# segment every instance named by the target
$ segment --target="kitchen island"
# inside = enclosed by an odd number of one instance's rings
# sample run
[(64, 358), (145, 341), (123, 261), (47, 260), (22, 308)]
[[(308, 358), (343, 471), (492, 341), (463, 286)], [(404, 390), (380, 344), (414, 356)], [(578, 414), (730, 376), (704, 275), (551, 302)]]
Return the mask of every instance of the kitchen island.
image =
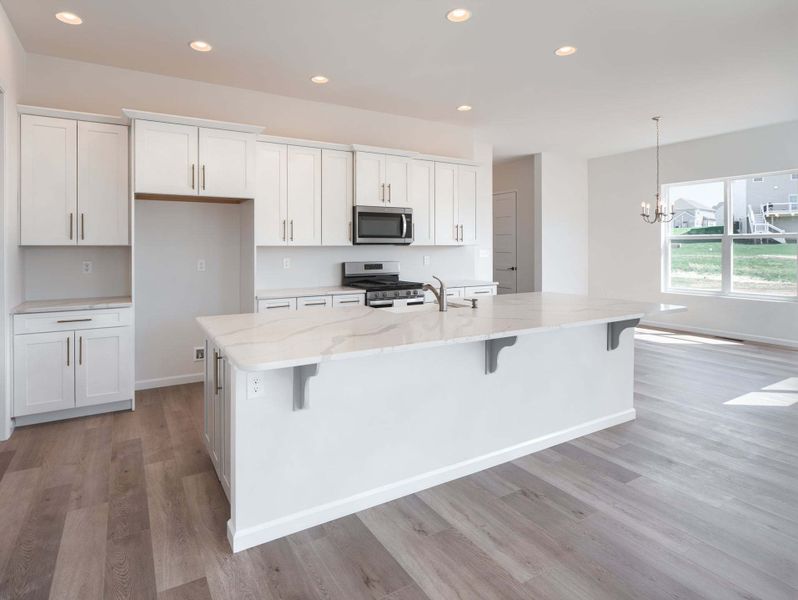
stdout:
[(197, 319), (206, 336), (205, 440), (231, 506), (227, 538), (236, 552), (634, 418), (632, 329), (641, 317), (681, 307), (549, 293), (532, 293), (480, 298), (477, 307), (455, 305), (440, 313), (436, 305), (391, 309), (362, 307), (289, 313), (224, 315)]

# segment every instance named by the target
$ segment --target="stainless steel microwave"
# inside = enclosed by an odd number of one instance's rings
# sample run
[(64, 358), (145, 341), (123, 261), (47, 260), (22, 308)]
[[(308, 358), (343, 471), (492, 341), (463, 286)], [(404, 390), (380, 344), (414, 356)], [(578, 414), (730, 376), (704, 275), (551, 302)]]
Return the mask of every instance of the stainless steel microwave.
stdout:
[(412, 208), (402, 207), (355, 206), (353, 218), (354, 227), (353, 244), (364, 244), (407, 245), (413, 243), (413, 219)]

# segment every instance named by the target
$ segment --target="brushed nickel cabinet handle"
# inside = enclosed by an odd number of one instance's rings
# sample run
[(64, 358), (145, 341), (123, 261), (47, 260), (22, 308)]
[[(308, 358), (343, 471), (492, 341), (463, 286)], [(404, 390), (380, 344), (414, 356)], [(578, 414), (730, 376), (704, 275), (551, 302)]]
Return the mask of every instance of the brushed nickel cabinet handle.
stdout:
[(461, 224), (460, 227), (460, 241), (464, 241), (464, 225)]
[(79, 365), (82, 365), (83, 353), (83, 349), (82, 336), (79, 336)]
[(381, 201), (384, 202), (385, 202), (385, 183), (381, 184)]
[(71, 355), (70, 349), (70, 345), (71, 337), (67, 337), (67, 355), (66, 366), (70, 366), (70, 353)]
[(319, 302), (308, 302), (304, 303), (304, 306), (326, 306), (327, 302), (325, 301), (321, 301)]
[(286, 241), (286, 221), (285, 218), (282, 222), (282, 241)]
[(216, 351), (214, 351), (214, 381), (215, 393), (219, 394), (218, 393), (223, 388), (219, 384), (219, 370), (218, 366), (219, 364), (219, 360), (223, 357)]
[(458, 232), (459, 234), (458, 226), (456, 223), (454, 226), (455, 241), (459, 241), (459, 239)]
[(286, 308), (290, 308), (290, 304), (279, 304), (275, 305), (269, 305), (264, 308), (268, 309), (266, 310), (271, 309)]
[(73, 220), (74, 215), (70, 211), (69, 216), (69, 239), (72, 240), (73, 238)]
[(391, 186), (390, 182), (387, 186), (388, 193), (387, 200), (388, 203), (391, 203), (392, 197)]
[(62, 324), (62, 323), (83, 322), (87, 322), (92, 321), (92, 318), (79, 318), (75, 319), (68, 319), (58, 320), (57, 323)]
[(85, 213), (81, 213), (81, 240), (85, 240)]
[(206, 190), (206, 167), (203, 163), (202, 168), (202, 190)]
[(339, 300), (338, 302), (339, 304), (360, 303), (360, 300), (353, 299), (351, 300)]
[(294, 241), (294, 221), (292, 218), (290, 221), (290, 241)]
[(191, 190), (195, 189), (195, 182), (196, 178), (195, 173), (195, 165), (196, 164), (192, 163), (191, 168)]

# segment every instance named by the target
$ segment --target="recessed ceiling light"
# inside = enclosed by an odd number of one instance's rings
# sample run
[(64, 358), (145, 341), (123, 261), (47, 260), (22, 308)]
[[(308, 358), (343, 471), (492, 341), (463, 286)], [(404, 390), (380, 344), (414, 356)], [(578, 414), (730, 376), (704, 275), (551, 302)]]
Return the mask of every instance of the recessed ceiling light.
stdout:
[(64, 23), (71, 25), (79, 25), (83, 22), (81, 18), (77, 15), (73, 13), (69, 12), (60, 12), (55, 15), (58, 20)]
[(554, 54), (561, 57), (573, 55), (577, 52), (577, 48), (572, 46), (562, 46), (555, 50)]
[(329, 82), (329, 79), (325, 76), (321, 75), (317, 75), (310, 78), (313, 83), (320, 84), (325, 84)]
[(468, 105), (462, 105), (457, 107), (457, 110), (461, 112), (467, 112), (472, 110), (472, 106)]
[(457, 8), (452, 10), (447, 13), (446, 17), (449, 21), (457, 23), (464, 22), (471, 18), (471, 13), (468, 9), (462, 8)]
[(212, 49), (212, 45), (204, 41), (198, 40), (190, 42), (189, 46), (194, 50), (200, 52), (210, 52)]

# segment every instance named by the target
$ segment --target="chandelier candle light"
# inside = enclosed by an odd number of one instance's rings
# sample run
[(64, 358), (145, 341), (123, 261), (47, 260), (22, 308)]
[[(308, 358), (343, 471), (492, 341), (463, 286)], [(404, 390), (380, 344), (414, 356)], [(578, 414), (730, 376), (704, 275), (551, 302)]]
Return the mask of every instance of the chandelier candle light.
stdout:
[(656, 124), (656, 186), (654, 214), (651, 213), (651, 204), (644, 201), (641, 204), (641, 217), (647, 223), (652, 224), (660, 222), (667, 223), (673, 220), (675, 213), (673, 209), (667, 212), (661, 199), (660, 190), (660, 116), (652, 117)]

